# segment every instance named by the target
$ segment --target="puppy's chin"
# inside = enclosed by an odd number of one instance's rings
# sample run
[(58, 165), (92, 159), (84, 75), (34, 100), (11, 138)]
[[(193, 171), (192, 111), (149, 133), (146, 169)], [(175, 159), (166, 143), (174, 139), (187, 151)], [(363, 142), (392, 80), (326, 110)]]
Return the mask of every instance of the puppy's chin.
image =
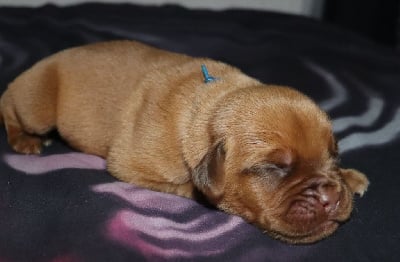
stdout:
[(297, 233), (289, 232), (288, 233), (273, 231), (270, 233), (273, 237), (292, 244), (310, 244), (325, 238), (329, 236), (336, 231), (340, 223), (336, 221), (331, 220), (327, 220), (306, 232), (301, 232)]
[(330, 216), (322, 211), (316, 211), (321, 207), (303, 207), (304, 203), (295, 203), (290, 207), (281, 213), (274, 216), (270, 214), (261, 215), (253, 212), (248, 209), (243, 212), (238, 210), (234, 211), (231, 209), (224, 209), (229, 213), (233, 213), (243, 217), (244, 219), (258, 227), (266, 233), (275, 238), (291, 244), (309, 244), (323, 239), (329, 236), (336, 231), (340, 224), (344, 222), (350, 215), (350, 209), (346, 210), (346, 214), (342, 213), (340, 219), (336, 216)]

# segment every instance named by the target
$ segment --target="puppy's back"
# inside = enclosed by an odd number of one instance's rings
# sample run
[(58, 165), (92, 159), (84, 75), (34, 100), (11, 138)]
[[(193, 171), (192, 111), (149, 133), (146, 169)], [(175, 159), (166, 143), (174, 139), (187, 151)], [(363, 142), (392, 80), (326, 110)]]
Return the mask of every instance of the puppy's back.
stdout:
[(174, 54), (154, 48), (132, 41), (112, 41), (68, 49), (41, 60), (10, 83), (1, 100), (1, 109), (3, 117), (13, 126), (19, 126), (28, 133), (42, 135), (56, 127), (60, 133), (72, 146), (89, 153), (105, 156), (112, 137), (119, 125), (119, 117), (126, 106), (134, 106), (142, 99), (129, 100), (136, 91), (139, 99), (141, 94), (138, 84), (148, 72), (158, 68), (169, 67), (185, 62), (188, 58), (183, 55)]

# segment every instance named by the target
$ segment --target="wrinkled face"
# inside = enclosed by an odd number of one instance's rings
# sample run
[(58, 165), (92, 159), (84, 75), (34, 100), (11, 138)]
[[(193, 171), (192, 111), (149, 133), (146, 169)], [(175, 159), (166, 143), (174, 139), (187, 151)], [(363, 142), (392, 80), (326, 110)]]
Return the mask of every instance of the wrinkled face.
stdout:
[[(317, 241), (333, 233), (341, 223), (349, 218), (352, 208), (353, 193), (363, 194), (369, 182), (362, 174), (354, 170), (345, 170), (338, 167), (336, 142), (333, 137), (330, 123), (325, 114), (312, 104), (294, 108), (290, 107), (276, 110), (277, 106), (261, 108), (248, 113), (227, 122), (223, 139), (217, 144), (208, 158), (208, 176), (204, 183), (209, 185), (202, 190), (211, 202), (224, 211), (241, 216), (276, 238), (292, 243), (308, 243)], [(312, 103), (307, 100), (301, 103)]]
[[(237, 214), (243, 217), (248, 221), (255, 224), (275, 237), (293, 243), (304, 243), (316, 241), (333, 233), (340, 223), (348, 219), (352, 209), (353, 192), (337, 164), (335, 153), (327, 151), (322, 152), (313, 158), (305, 158), (285, 145), (277, 146), (264, 145), (269, 150), (261, 150), (261, 145), (240, 145), (234, 152), (226, 152), (224, 191), (223, 195), (216, 204), (222, 209), (230, 213)], [(237, 161), (245, 164), (241, 166), (233, 163)], [(256, 158), (253, 154), (261, 156)]]

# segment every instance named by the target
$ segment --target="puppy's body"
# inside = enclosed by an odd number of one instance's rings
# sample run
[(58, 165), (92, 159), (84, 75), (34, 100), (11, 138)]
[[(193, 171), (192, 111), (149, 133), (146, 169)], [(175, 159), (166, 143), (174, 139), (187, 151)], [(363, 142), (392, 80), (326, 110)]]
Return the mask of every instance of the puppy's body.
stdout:
[[(268, 231), (277, 237), (292, 242), (311, 242), (327, 236), (335, 230), (339, 222), (347, 219), (351, 210), (353, 193), (364, 193), (368, 183), (365, 177), (356, 171), (339, 169), (335, 163), (336, 153), (335, 143), (328, 118), (309, 98), (290, 88), (265, 85), (230, 66), (210, 59), (197, 58), (166, 52), (130, 40), (96, 44), (65, 50), (41, 61), (11, 83), (1, 99), (1, 110), (7, 130), (10, 143), (16, 151), (23, 153), (40, 153), (42, 136), (55, 127), (62, 137), (77, 149), (106, 158), (109, 171), (121, 180), (156, 190), (193, 198), (198, 190), (212, 203), (221, 209), (240, 216)], [(210, 83), (205, 83), (200, 69), (202, 64), (206, 65), (210, 73), (219, 79)]]

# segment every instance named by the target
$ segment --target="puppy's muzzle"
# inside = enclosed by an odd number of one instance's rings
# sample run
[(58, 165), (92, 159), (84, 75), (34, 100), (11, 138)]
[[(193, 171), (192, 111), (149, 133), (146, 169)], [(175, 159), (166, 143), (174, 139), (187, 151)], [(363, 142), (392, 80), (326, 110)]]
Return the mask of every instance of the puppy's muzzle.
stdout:
[(294, 198), (291, 203), (286, 215), (286, 219), (288, 223), (294, 225), (296, 228), (308, 231), (327, 221), (334, 221), (336, 216), (336, 212), (340, 203), (341, 195), (341, 191), (338, 185), (325, 178), (315, 178), (307, 183), (308, 185), (305, 189)]

